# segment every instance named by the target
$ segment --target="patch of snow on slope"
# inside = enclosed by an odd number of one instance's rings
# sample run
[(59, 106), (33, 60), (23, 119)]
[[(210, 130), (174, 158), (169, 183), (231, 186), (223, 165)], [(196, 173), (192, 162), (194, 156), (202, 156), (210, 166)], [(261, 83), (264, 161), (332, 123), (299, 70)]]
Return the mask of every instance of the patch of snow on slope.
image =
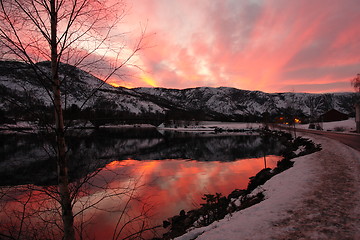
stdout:
[[(355, 131), (356, 129), (356, 125), (355, 118), (349, 118), (349, 119), (341, 121), (327, 122), (320, 123), (324, 131), (340, 131), (338, 130), (345, 132)], [(305, 129), (307, 129), (309, 128), (309, 124), (300, 124), (295, 126), (298, 128)]]

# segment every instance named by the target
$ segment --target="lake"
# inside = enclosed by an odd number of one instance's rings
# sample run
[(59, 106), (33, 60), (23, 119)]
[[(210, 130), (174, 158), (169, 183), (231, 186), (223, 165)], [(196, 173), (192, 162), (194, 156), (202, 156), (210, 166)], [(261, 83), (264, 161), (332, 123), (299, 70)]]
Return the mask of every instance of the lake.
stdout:
[[(235, 189), (246, 188), (249, 178), (265, 167), (274, 167), (277, 161), (281, 159), (278, 155), (282, 147), (277, 141), (271, 138), (264, 138), (259, 135), (231, 133), (216, 134), (207, 132), (202, 133), (176, 132), (159, 132), (154, 129), (130, 128), (132, 129), (105, 129), (94, 131), (73, 132), (68, 139), (70, 166), (71, 186), (77, 190), (75, 208), (77, 232), (88, 238), (103, 239), (121, 238), (132, 233), (133, 228), (148, 228), (162, 224), (163, 220), (177, 214), (182, 210), (188, 211), (200, 206), (202, 194), (220, 192), (226, 195)], [(4, 213), (20, 208), (31, 197), (28, 213), (40, 212), (49, 212), (57, 206), (56, 201), (51, 202), (44, 192), (56, 189), (52, 185), (56, 184), (56, 167), (53, 162), (53, 149), (48, 137), (14, 134), (10, 135), (0, 135), (1, 146), (0, 177), (3, 192), (5, 191), (14, 198), (2, 198), (1, 222), (8, 221), (9, 216)], [(29, 228), (42, 225), (38, 217), (27, 221), (34, 223), (28, 224)], [(54, 214), (46, 217), (50, 219), (57, 218)], [(15, 219), (12, 224), (17, 225)]]

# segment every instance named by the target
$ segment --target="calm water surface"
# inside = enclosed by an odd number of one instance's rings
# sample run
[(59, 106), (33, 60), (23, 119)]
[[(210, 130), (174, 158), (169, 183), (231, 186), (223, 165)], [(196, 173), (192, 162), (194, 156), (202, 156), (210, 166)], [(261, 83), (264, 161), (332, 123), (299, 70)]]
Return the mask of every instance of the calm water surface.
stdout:
[[(73, 212), (80, 212), (77, 223), (84, 222), (83, 230), (88, 236), (98, 239), (111, 239), (114, 235), (114, 228), (117, 234), (122, 222), (116, 227), (120, 217), (124, 222), (135, 216), (146, 213), (149, 226), (154, 226), (160, 224), (167, 218), (177, 214), (183, 209), (187, 211), (200, 206), (202, 194), (220, 192), (226, 195), (235, 189), (246, 188), (250, 176), (254, 175), (264, 167), (266, 158), (267, 167), (274, 167), (279, 159), (278, 155), (282, 147), (273, 139), (265, 139), (257, 135), (224, 135), (183, 133), (160, 133), (153, 130), (106, 130), (91, 132), (87, 134), (75, 135), (68, 139), (71, 168), (72, 184), (76, 185), (82, 179), (87, 179), (82, 186), (84, 188), (79, 195)], [(3, 144), (0, 150), (1, 157), (0, 167), (1, 185), (21, 185), (25, 184), (46, 185), (50, 187), (56, 182), (55, 168), (51, 156), (51, 142), (41, 138), (35, 141), (33, 136), (8, 135), (0, 138)], [(16, 207), (16, 202), (8, 201), (3, 210), (9, 210)], [(27, 199), (30, 189), (17, 194), (19, 199)], [(95, 203), (96, 209), (90, 208), (84, 212), (80, 211)], [(122, 209), (128, 209), (125, 219)], [(1, 219), (5, 221), (6, 215), (0, 213)], [(128, 198), (134, 199), (126, 206)], [(137, 222), (130, 227), (137, 227)]]

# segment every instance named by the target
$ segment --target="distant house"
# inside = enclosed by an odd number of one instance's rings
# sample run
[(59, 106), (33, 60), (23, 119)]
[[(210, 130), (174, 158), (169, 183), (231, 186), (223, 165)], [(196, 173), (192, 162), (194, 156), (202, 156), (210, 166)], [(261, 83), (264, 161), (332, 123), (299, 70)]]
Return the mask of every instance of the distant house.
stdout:
[(349, 118), (347, 114), (342, 113), (334, 109), (332, 109), (327, 112), (321, 115), (320, 116), (318, 120), (320, 122), (327, 122), (338, 121), (347, 120)]

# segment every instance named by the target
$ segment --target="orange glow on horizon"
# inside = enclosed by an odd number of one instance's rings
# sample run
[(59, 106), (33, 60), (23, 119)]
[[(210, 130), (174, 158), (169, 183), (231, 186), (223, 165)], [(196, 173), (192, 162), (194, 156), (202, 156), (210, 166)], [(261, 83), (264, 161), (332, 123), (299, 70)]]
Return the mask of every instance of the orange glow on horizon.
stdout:
[(127, 82), (122, 82), (121, 84), (116, 80), (109, 80), (111, 81), (107, 81), (107, 83), (115, 87), (122, 87), (130, 89), (136, 87), (132, 84)]
[(115, 161), (108, 163), (106, 166), (106, 168), (112, 170), (117, 168), (125, 166), (124, 165), (124, 163), (120, 161)]
[(153, 78), (153, 77), (148, 74), (141, 74), (140, 76), (141, 80), (152, 87), (156, 87), (158, 86), (156, 82)]

